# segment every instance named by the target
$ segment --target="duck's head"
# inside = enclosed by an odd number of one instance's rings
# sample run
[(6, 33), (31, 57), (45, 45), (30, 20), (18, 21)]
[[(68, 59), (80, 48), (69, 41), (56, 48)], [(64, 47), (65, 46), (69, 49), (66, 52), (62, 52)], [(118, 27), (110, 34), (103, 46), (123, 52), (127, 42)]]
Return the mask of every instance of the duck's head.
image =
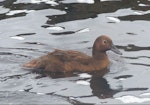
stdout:
[(110, 50), (116, 53), (117, 54), (122, 55), (122, 53), (116, 48), (111, 39), (111, 38), (105, 35), (101, 35), (103, 36), (99, 36), (95, 41), (93, 47), (93, 55), (104, 52), (104, 53), (109, 50)]

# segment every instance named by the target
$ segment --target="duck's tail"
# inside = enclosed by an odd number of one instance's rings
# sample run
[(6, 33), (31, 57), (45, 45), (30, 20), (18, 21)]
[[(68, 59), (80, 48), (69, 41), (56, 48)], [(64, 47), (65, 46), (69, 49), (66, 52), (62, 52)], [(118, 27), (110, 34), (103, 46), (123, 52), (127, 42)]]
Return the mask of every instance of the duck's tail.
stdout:
[(37, 59), (35, 59), (31, 61), (24, 64), (23, 67), (27, 69), (36, 69), (41, 68), (41, 64), (39, 60)]

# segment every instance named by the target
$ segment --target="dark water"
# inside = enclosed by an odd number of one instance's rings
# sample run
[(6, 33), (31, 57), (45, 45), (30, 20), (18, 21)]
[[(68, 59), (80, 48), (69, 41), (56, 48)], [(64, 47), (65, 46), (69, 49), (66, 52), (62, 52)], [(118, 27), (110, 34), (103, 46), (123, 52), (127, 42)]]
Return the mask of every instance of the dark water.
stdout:
[[(90, 104), (113, 103), (111, 104), (120, 103), (150, 103), (150, 38), (149, 33), (150, 35), (150, 1), (146, 0), (96, 0), (85, 0), (86, 2), (81, 2), (82, 0), (0, 0), (0, 104), (54, 104), (84, 104), (82, 103)], [(107, 34), (112, 38), (115, 44), (123, 54), (121, 57), (111, 52), (107, 52), (111, 61), (111, 65), (106, 74), (102, 78), (98, 72), (90, 74), (86, 73), (59, 74), (55, 73), (47, 74), (43, 73), (41, 74), (25, 70), (21, 66), (26, 62), (32, 59), (40, 56), (52, 51), (56, 48), (65, 50), (68, 49), (76, 50), (84, 52), (90, 55), (93, 42), (98, 36), (103, 34)]]

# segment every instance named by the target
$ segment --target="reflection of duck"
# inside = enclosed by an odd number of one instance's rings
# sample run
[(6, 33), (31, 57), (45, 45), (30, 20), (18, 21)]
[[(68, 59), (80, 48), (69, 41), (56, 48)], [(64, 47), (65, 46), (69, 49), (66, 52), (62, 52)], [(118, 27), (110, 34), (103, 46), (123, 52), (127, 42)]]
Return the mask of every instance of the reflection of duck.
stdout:
[(118, 92), (119, 92), (119, 90), (115, 90), (111, 89), (109, 85), (106, 80), (106, 79), (103, 78), (99, 76), (92, 76), (92, 78), (90, 82), (90, 86), (92, 90), (93, 95), (98, 97), (101, 98), (108, 98), (113, 97), (114, 94)]
[(114, 90), (110, 88), (110, 86), (107, 81), (107, 80), (102, 77), (98, 75), (93, 75), (90, 81), (90, 86), (92, 90), (93, 95), (98, 97), (102, 99), (107, 98), (109, 98), (114, 97), (112, 96), (119, 92), (124, 92), (122, 91), (126, 92), (125, 91), (127, 92), (132, 91), (143, 91), (149, 89), (147, 88), (138, 88), (140, 87), (136, 88), (131, 88), (123, 89), (122, 87), (118, 89), (114, 89)]
[(70, 51), (56, 50), (48, 54), (33, 60), (23, 65), (24, 67), (28, 68), (39, 69), (43, 69), (47, 71), (51, 71), (53, 72), (57, 71), (59, 72), (66, 71), (66, 72), (78, 70), (76, 71), (84, 71), (82, 72), (91, 71), (100, 70), (105, 68), (108, 66), (109, 62), (109, 60), (107, 56), (106, 51), (111, 50), (118, 54), (121, 54), (119, 50), (114, 46), (111, 39), (107, 36), (102, 35), (96, 39), (94, 43), (92, 52), (93, 56), (92, 57), (80, 52), (76, 51), (68, 50)]

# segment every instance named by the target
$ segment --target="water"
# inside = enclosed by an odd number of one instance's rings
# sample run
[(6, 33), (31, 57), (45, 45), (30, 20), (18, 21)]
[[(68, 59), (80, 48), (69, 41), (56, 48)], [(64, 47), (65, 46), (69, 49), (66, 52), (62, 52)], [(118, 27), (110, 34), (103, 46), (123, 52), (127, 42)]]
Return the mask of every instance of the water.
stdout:
[[(146, 0), (79, 0), (0, 0), (0, 83), (0, 104), (21, 104), (25, 103), (30, 104), (59, 104), (57, 103), (66, 104), (77, 104), (84, 103), (88, 104), (113, 103), (111, 104), (120, 103), (150, 103), (150, 80), (150, 67), (150, 40), (149, 31), (150, 24), (149, 20), (150, 8), (150, 1)], [(113, 40), (115, 44), (123, 54), (121, 57), (109, 51), (108, 54), (111, 61), (111, 65), (108, 72), (103, 77), (95, 74), (100, 74), (102, 73), (87, 74), (89, 73), (55, 74), (56, 73), (47, 74), (43, 73), (41, 74), (25, 70), (22, 68), (22, 64), (32, 59), (40, 56), (52, 51), (56, 48), (66, 50), (70, 49), (84, 52), (91, 55), (91, 49), (94, 39), (103, 34), (109, 35)]]

